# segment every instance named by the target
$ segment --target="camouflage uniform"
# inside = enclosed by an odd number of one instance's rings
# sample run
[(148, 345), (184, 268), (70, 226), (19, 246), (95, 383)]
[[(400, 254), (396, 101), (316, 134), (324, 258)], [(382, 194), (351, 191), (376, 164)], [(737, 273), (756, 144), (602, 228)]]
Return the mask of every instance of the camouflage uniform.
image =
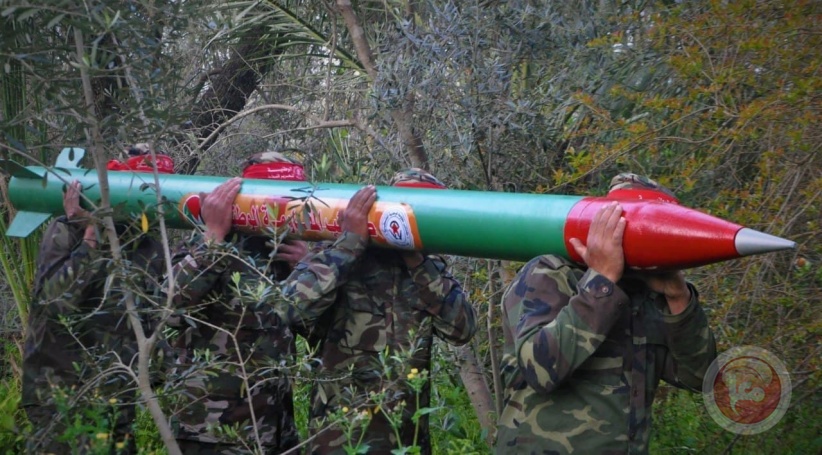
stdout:
[[(78, 440), (62, 443), (54, 440), (64, 431), (63, 418), (57, 418), (53, 387), (67, 388), (78, 391), (111, 362), (116, 354), (127, 364), (136, 353), (134, 335), (127, 317), (118, 284), (112, 284), (107, 296), (104, 289), (109, 273), (109, 260), (103, 256), (104, 248), (91, 249), (83, 240), (84, 226), (61, 217), (51, 223), (45, 232), (38, 256), (34, 298), (28, 318), (23, 360), (23, 381), (22, 404), (37, 433), (28, 443), (28, 452), (69, 453), (73, 448), (82, 450), (87, 441)], [(112, 443), (128, 440), (124, 453), (135, 451), (130, 427), (134, 419), (133, 386), (129, 377), (110, 373), (93, 389), (105, 399), (116, 398), (117, 418)], [(140, 236), (137, 240), (123, 244), (124, 255), (132, 261), (131, 265), (148, 271), (148, 276), (135, 278), (135, 285), (149, 290), (149, 276), (160, 276), (162, 263), (157, 260), (161, 251), (159, 242), (147, 236)], [(142, 305), (138, 294), (136, 304)]]
[[(342, 430), (335, 426), (325, 429), (327, 415), (344, 407), (360, 412), (373, 409), (375, 401), (367, 398), (367, 394), (385, 392), (389, 408), (405, 400), (400, 431), (403, 446), (413, 445), (415, 426), (411, 419), (416, 409), (416, 398), (403, 377), (397, 379), (398, 372), (387, 374), (379, 361), (381, 354), (393, 355), (401, 351), (414, 352), (401, 374), (407, 374), (413, 369), (430, 371), (431, 348), (434, 334), (452, 344), (465, 344), (476, 331), (474, 311), (458, 283), (445, 269), (445, 262), (430, 255), (416, 268), (409, 271), (400, 255), (395, 251), (367, 247), (367, 239), (345, 231), (337, 241), (320, 245), (296, 267), (283, 288), (283, 295), (295, 305), (280, 315), (291, 320), (316, 321), (320, 341), (319, 354), (322, 364), (320, 376), (312, 391), (311, 427), (312, 437), (310, 453), (344, 453), (343, 446), (348, 442)], [(399, 445), (383, 410), (374, 414), (361, 441), (369, 447), (369, 453), (388, 453)], [(419, 419), (418, 445), (424, 453), (430, 453), (430, 446), (427, 415)], [(429, 407), (430, 382), (426, 381), (419, 398), (420, 408)], [(355, 432), (352, 442), (355, 446), (360, 434)]]
[[(299, 442), (294, 417), (292, 388), (287, 373), (287, 362), (292, 362), (296, 347), (292, 331), (276, 314), (269, 303), (255, 300), (257, 296), (247, 295), (239, 296), (231, 275), (239, 273), (241, 289), (261, 283), (260, 269), (273, 281), (284, 279), (292, 271), (286, 262), (270, 260), (273, 252), (266, 237), (239, 235), (232, 244), (232, 251), (209, 248), (197, 233), (188, 245), (198, 245), (181, 249), (174, 260), (180, 273), (177, 282), (181, 289), (175, 300), (179, 307), (187, 310), (190, 325), (176, 342), (178, 371), (196, 373), (185, 380), (189, 402), (178, 416), (177, 439), (184, 453), (243, 453), (256, 446), (255, 421), (260, 443), (266, 453), (280, 453), (296, 446)], [(305, 181), (302, 164), (277, 152), (267, 151), (251, 155), (243, 165), (243, 178)], [(217, 425), (240, 426), (238, 434), (247, 446), (214, 430)], [(205, 374), (196, 371), (203, 361), (202, 354), (205, 350), (209, 352), (214, 362), (221, 364)], [(248, 375), (249, 393), (240, 376), (240, 358)], [(266, 294), (280, 295), (271, 285)], [(234, 333), (239, 350), (235, 346), (235, 341), (225, 330)]]
[[(279, 453), (298, 445), (298, 435), (294, 419), (292, 390), (286, 369), (286, 362), (291, 360), (294, 350), (294, 339), (291, 331), (271, 311), (270, 306), (246, 297), (238, 297), (231, 275), (239, 272), (241, 289), (249, 283), (260, 283), (260, 277), (252, 266), (256, 262), (267, 260), (265, 239), (260, 237), (244, 237), (235, 243), (236, 250), (224, 256), (195, 238), (190, 244), (201, 244), (197, 247), (181, 249), (174, 257), (180, 271), (177, 284), (181, 290), (174, 300), (186, 311), (187, 327), (174, 344), (178, 353), (177, 369), (184, 377), (186, 392), (185, 406), (176, 417), (175, 432), (184, 453), (248, 453), (248, 448), (215, 430), (216, 425), (239, 425), (238, 435), (253, 449), (256, 441), (252, 423), (252, 408), (261, 444), (266, 453)], [(268, 272), (274, 280), (286, 277), (290, 269), (283, 262), (271, 262)], [(244, 367), (249, 376), (248, 383), (252, 390), (251, 399), (240, 377), (239, 358), (245, 359)], [(197, 371), (206, 350), (210, 352), (209, 372)], [(198, 321), (204, 321), (236, 334), (239, 353), (230, 334)]]
[(703, 377), (716, 354), (714, 340), (705, 315), (698, 303), (698, 291), (689, 283), (691, 298), (685, 310), (675, 315), (671, 314), (665, 297), (649, 289), (642, 281), (625, 276), (616, 284), (592, 269), (584, 270), (563, 258), (548, 255), (538, 257), (527, 263), (507, 289), (502, 299), (505, 346), (501, 367), (505, 388), (504, 407), (498, 423), (496, 450), (499, 454), (588, 453), (630, 454), (647, 453), (651, 419), (651, 406), (660, 379), (682, 388), (700, 392)]

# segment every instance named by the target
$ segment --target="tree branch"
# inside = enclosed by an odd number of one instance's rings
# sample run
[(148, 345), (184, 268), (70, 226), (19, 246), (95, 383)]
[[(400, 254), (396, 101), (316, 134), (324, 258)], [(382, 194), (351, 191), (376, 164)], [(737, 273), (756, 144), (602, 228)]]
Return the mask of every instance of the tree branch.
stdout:
[[(391, 109), (390, 114), (398, 130), (413, 167), (428, 168), (428, 157), (421, 139), (413, 127), (413, 118), (414, 96), (410, 90), (406, 96), (406, 106), (401, 109)], [(377, 80), (379, 75), (373, 60), (373, 56), (364, 31), (355, 14), (350, 0), (337, 0), (337, 5), (344, 20), (354, 43), (358, 58), (365, 68), (373, 83)]]
[[(132, 292), (124, 290), (127, 315), (131, 323), (138, 346), (138, 380), (137, 384), (141, 394), (164, 442), (171, 455), (182, 455), (152, 387), (150, 382), (149, 371), (149, 364), (151, 345), (146, 338), (141, 320), (138, 315)], [(90, 116), (87, 121), (90, 125), (90, 131), (86, 130), (90, 149), (98, 174), (101, 198), (101, 207), (108, 210), (111, 206), (109, 195), (109, 185), (107, 177), (106, 161), (103, 149), (103, 139), (94, 103), (94, 95), (88, 69), (84, 62), (84, 48), (82, 31), (78, 28), (74, 28), (74, 37), (77, 55), (77, 66), (80, 72), (86, 106)], [(122, 262), (123, 258), (120, 249), (120, 245), (111, 215), (107, 214), (103, 219), (113, 258), (118, 262)]]

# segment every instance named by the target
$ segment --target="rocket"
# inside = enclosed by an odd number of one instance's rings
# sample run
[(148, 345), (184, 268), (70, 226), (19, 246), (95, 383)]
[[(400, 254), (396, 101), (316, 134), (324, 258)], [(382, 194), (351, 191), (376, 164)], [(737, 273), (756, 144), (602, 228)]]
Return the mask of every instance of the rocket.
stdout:
[[(634, 269), (684, 269), (747, 256), (795, 248), (795, 242), (751, 229), (669, 201), (647, 190), (622, 190), (605, 197), (594, 197), (377, 186), (378, 199), (368, 216), (371, 244), (384, 247), (472, 257), (524, 261), (543, 254), (554, 254), (582, 263), (570, 243), (570, 238), (578, 238), (584, 242), (594, 215), (602, 206), (616, 199), (621, 205), (627, 223), (623, 243), (626, 265)], [(241, 190), (234, 202), (232, 216), (235, 230), (246, 233), (286, 235), (310, 241), (332, 240), (341, 234), (338, 215), (361, 185), (244, 179)], [(12, 176), (8, 184), (9, 200), (18, 211), (7, 232), (8, 236), (26, 237), (52, 216), (63, 214), (62, 197), (66, 182), (81, 181), (84, 195), (94, 202), (100, 200), (97, 172), (79, 167), (84, 150), (70, 147), (61, 153), (54, 168), (21, 165), (11, 161), (0, 161), (0, 168)], [(188, 230), (200, 223), (200, 194), (209, 192), (228, 179), (224, 177), (158, 174), (159, 186), (155, 187), (155, 174), (109, 171), (110, 198), (115, 218), (125, 220), (145, 214), (151, 220), (158, 216), (157, 189), (162, 197), (162, 212), (168, 227)]]

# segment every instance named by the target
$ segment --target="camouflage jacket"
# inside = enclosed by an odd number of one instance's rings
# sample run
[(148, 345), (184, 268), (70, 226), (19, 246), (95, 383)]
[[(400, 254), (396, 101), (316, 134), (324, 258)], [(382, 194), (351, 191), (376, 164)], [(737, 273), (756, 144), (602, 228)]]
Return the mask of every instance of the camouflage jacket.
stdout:
[[(379, 400), (384, 400), (383, 411), (375, 413), (361, 441), (374, 453), (387, 453), (398, 446), (394, 433), (384, 416), (384, 411), (405, 401), (401, 430), (403, 446), (412, 446), (415, 426), (411, 420), (417, 401), (405, 380), (414, 367), (419, 372), (430, 370), (431, 350), (434, 335), (454, 345), (467, 343), (476, 331), (474, 310), (462, 291), (460, 284), (446, 271), (444, 262), (430, 255), (416, 268), (408, 270), (397, 251), (368, 248), (366, 239), (346, 231), (336, 242), (321, 244), (296, 267), (283, 288), (283, 295), (293, 304), (291, 317), (316, 325), (315, 339), (320, 339), (319, 354), (322, 363), (321, 378), (315, 385), (312, 398), (311, 425), (312, 433), (322, 429), (324, 417), (345, 407), (357, 412), (374, 409)], [(341, 453), (346, 438), (338, 428), (318, 433), (312, 444), (313, 453)], [(430, 452), (427, 416), (420, 419), (417, 444), (425, 454)], [(381, 364), (381, 360), (401, 352), (409, 353), (407, 363), (399, 365)], [(420, 392), (419, 407), (429, 406), (430, 383), (426, 382)], [(367, 394), (383, 392), (384, 398), (375, 398)]]
[[(220, 433), (216, 425), (239, 426), (238, 436), (253, 447), (256, 440), (252, 421), (252, 410), (261, 443), (267, 452), (279, 453), (296, 445), (299, 441), (294, 419), (292, 390), (287, 368), (294, 351), (294, 337), (288, 327), (277, 318), (269, 304), (263, 301), (269, 293), (276, 293), (277, 279), (282, 279), (290, 269), (282, 263), (274, 262), (266, 264), (268, 250), (261, 238), (240, 237), (229, 249), (226, 244), (209, 246), (203, 243), (199, 235), (195, 235), (189, 242), (175, 251), (174, 258), (178, 289), (174, 298), (177, 311), (184, 321), (181, 334), (173, 343), (176, 354), (176, 374), (185, 384), (185, 398), (175, 426), (177, 438), (208, 443), (221, 443), (242, 447), (238, 440)], [(263, 279), (258, 269), (271, 274), (269, 279)], [(247, 376), (247, 387), (242, 378), (244, 371)], [(233, 282), (235, 273), (240, 281)]]
[[(105, 245), (93, 250), (83, 240), (83, 227), (62, 217), (52, 222), (45, 231), (36, 262), (35, 293), (28, 317), (23, 359), (23, 405), (48, 404), (52, 384), (71, 387), (98, 373), (115, 353), (127, 364), (136, 352), (135, 338), (125, 308), (120, 282), (106, 283), (112, 267)], [(152, 285), (161, 272), (160, 243), (148, 236), (141, 236), (135, 240), (121, 245), (124, 256), (130, 266), (130, 286), (136, 286), (149, 293), (134, 292), (135, 302), (139, 308), (146, 306), (145, 298), (157, 291)], [(115, 394), (118, 388), (131, 388), (110, 378), (107, 381)]]
[(690, 285), (692, 299), (682, 314), (670, 315), (664, 296), (652, 292), (642, 282), (623, 279), (616, 285), (593, 269), (585, 271), (558, 257), (542, 255), (525, 265), (502, 297), (505, 346), (501, 367), (505, 388), (504, 407), (498, 425), (496, 451), (501, 454), (584, 453), (634, 454), (647, 452), (651, 419), (651, 406), (660, 378), (678, 387), (700, 391), (703, 377), (716, 354), (714, 340), (705, 315), (699, 305), (696, 290)]

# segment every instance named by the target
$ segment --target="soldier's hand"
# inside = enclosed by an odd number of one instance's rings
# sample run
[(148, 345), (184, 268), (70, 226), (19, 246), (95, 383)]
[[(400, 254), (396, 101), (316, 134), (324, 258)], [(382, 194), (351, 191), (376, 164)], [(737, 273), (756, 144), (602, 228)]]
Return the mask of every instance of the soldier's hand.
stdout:
[(376, 189), (372, 184), (362, 188), (355, 193), (344, 210), (339, 215), (342, 230), (356, 234), (366, 239), (370, 239), (368, 227), (368, 214), (373, 205), (376, 200)]
[(80, 195), (82, 191), (82, 187), (80, 182), (75, 180), (67, 186), (65, 193), (63, 195), (63, 205), (67, 219), (71, 221), (78, 220), (84, 220), (88, 221), (90, 218), (89, 212), (82, 208), (80, 204)]
[(621, 278), (624, 270), (624, 254), (622, 243), (626, 222), (622, 215), (622, 207), (616, 202), (612, 202), (599, 210), (595, 215), (589, 230), (586, 244), (575, 238), (569, 239), (576, 252), (580, 255), (587, 266), (595, 270), (615, 283)]
[(420, 266), (425, 260), (425, 256), (421, 252), (417, 251), (400, 251), (400, 255), (405, 263), (407, 268), (410, 270)]
[(308, 251), (307, 243), (303, 241), (291, 239), (287, 239), (280, 243), (277, 249), (277, 252), (274, 257), (277, 260), (285, 262), (293, 269), (299, 261), (307, 255)]
[(672, 314), (678, 314), (684, 311), (690, 301), (691, 294), (686, 282), (683, 271), (678, 271), (660, 272), (656, 273), (648, 272), (637, 274), (647, 285), (652, 290), (665, 296), (667, 303)]
[(214, 241), (223, 241), (231, 229), (232, 223), (232, 209), (234, 201), (241, 187), (242, 179), (235, 177), (225, 182), (206, 195), (201, 192), (200, 197), (202, 206), (201, 211), (201, 215), (206, 224), (205, 235), (206, 239)]

